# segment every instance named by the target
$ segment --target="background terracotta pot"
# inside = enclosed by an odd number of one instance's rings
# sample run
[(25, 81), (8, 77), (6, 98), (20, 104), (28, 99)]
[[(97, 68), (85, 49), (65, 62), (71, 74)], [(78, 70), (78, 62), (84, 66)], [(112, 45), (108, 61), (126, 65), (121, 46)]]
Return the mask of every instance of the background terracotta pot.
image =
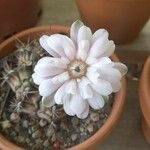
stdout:
[(13, 34), (18, 32), (19, 31), (26, 29), (35, 25), (40, 15), (41, 11), (41, 1), (43, 0), (0, 0), (0, 20), (1, 18), (0, 25), (0, 42), (5, 39), (12, 35)]
[(140, 85), (139, 90), (140, 101), (141, 109), (143, 114), (142, 119), (142, 127), (144, 135), (146, 139), (149, 143), (150, 145), (150, 56), (149, 56), (144, 66), (140, 81)]
[[(103, 140), (105, 136), (109, 134), (117, 122), (122, 112), (125, 100), (126, 88), (126, 82), (124, 77), (122, 80), (122, 86), (120, 91), (116, 94), (115, 95), (115, 101), (113, 105), (112, 111), (109, 117), (104, 125), (92, 136), (89, 139), (82, 143), (78, 145), (71, 148), (69, 149), (72, 150), (94, 150), (94, 147)], [(16, 39), (20, 39), (22, 41), (27, 41), (28, 38), (33, 39), (38, 38), (42, 35), (45, 34), (49, 34), (58, 33), (67, 34), (69, 30), (69, 28), (62, 26), (47, 26), (43, 27), (40, 27), (32, 28), (23, 32), (20, 33), (12, 37), (0, 44), (0, 58), (1, 58), (7, 55), (15, 50)], [(18, 147), (11, 143), (1, 135), (0, 136), (0, 149), (5, 150), (19, 150), (22, 149)], [(118, 59), (115, 55), (111, 57), (116, 61), (118, 61)]]
[(104, 28), (108, 30), (110, 34), (110, 38), (115, 41), (116, 44), (124, 44), (129, 42), (133, 40), (138, 34), (150, 16), (150, 0), (76, 0), (77, 5), (82, 19), (85, 24), (93, 29), (93, 31), (100, 28)]

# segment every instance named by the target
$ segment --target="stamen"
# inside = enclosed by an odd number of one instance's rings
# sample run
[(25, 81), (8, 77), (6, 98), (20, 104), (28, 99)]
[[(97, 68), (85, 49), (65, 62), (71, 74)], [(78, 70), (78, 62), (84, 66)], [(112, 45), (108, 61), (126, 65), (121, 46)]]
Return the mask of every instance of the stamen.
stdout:
[(76, 72), (80, 72), (80, 67), (78, 65), (75, 69)]
[(75, 60), (71, 62), (69, 63), (71, 64), (68, 64), (67, 70), (70, 76), (70, 78), (78, 79), (77, 78), (79, 79), (86, 74), (87, 68), (87, 64), (81, 60)]

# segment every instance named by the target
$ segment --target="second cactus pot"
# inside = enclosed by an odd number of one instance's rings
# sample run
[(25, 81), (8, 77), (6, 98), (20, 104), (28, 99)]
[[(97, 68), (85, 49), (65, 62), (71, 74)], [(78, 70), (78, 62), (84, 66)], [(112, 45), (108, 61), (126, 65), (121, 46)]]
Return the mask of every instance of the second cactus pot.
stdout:
[(82, 19), (85, 24), (93, 29), (93, 31), (97, 30), (99, 28), (104, 28), (108, 30), (110, 34), (111, 39), (115, 41), (116, 44), (123, 44), (128, 43), (135, 39), (142, 28), (150, 17), (150, 1), (148, 0), (91, 0), (76, 0), (77, 5)]

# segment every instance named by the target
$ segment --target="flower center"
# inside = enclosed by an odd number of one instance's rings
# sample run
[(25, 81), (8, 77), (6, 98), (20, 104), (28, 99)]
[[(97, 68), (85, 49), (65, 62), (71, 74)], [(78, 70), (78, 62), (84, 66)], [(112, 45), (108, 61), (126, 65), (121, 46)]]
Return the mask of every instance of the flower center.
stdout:
[(87, 64), (81, 60), (75, 60), (69, 63), (71, 64), (68, 65), (68, 69), (67, 69), (69, 74), (71, 78), (76, 78), (74, 79), (79, 78), (80, 78), (86, 74), (87, 70)]

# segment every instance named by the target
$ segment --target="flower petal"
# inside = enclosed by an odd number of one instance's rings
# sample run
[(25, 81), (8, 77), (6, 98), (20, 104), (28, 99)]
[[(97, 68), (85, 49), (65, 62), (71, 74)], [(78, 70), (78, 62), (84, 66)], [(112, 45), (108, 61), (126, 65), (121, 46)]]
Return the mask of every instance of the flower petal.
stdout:
[(43, 76), (43, 78), (38, 75), (35, 73), (33, 73), (32, 76), (32, 78), (35, 84), (40, 85), (42, 81), (47, 79), (48, 78), (44, 78)]
[(70, 77), (67, 71), (65, 72), (63, 72), (63, 73), (56, 76), (52, 78), (52, 82), (55, 84), (62, 84), (66, 81), (69, 80)]
[(120, 90), (121, 86), (121, 82), (118, 80), (113, 80), (110, 82), (113, 90), (113, 92), (118, 92)]
[(84, 24), (79, 20), (75, 21), (71, 26), (70, 31), (70, 37), (75, 44), (77, 45), (77, 42), (78, 32), (81, 26), (82, 27)]
[(100, 56), (102, 57), (107, 56), (109, 57), (113, 53), (115, 49), (115, 45), (113, 41), (109, 41), (108, 38), (108, 34), (104, 34), (94, 42), (90, 50), (89, 55), (91, 57), (99, 58)]
[(66, 67), (66, 64), (63, 64), (61, 60), (58, 58), (44, 57), (40, 59), (36, 65), (34, 69), (35, 73), (42, 77), (47, 77), (56, 75), (61, 73), (64, 72), (64, 68)]
[(51, 35), (48, 39), (48, 43), (49, 47), (58, 53), (63, 57), (67, 57), (72, 59), (72, 57), (74, 57), (76, 52), (74, 44), (71, 39), (64, 35), (58, 34), (55, 34)]
[(97, 68), (93, 67), (89, 67), (88, 66), (86, 75), (91, 82), (96, 83), (97, 83), (98, 79), (100, 76), (99, 71), (98, 73)]
[(70, 62), (71, 61), (67, 58), (65, 58), (61, 57), (61, 59), (63, 63), (68, 65)]
[(100, 71), (101, 73), (101, 78), (110, 82), (114, 80), (116, 80), (120, 81), (122, 76), (121, 75), (121, 74), (117, 69), (109, 67), (105, 68), (107, 67), (101, 67)]
[(109, 57), (114, 53), (115, 49), (115, 45), (113, 41), (109, 41), (109, 43), (106, 48), (105, 53), (102, 54), (101, 57), (105, 57), (105, 56)]
[(92, 45), (95, 41), (96, 43), (96, 39), (97, 40), (103, 36), (104, 36), (108, 38), (109, 34), (107, 31), (107, 30), (104, 29), (100, 29), (98, 30), (93, 34), (92, 39)]
[(106, 51), (106, 48), (109, 42), (108, 39), (99, 38), (91, 47), (91, 48), (89, 52), (89, 56), (91, 57), (98, 58)]
[(82, 41), (78, 43), (78, 48), (77, 55), (77, 59), (81, 59), (81, 60), (85, 61), (85, 60), (87, 57), (90, 46), (90, 42), (87, 40), (82, 40)]
[(121, 82), (120, 81), (122, 76), (120, 72), (116, 69), (108, 67), (109, 68), (104, 68), (104, 67), (100, 69), (101, 75), (101, 79), (108, 81), (111, 85), (113, 90), (113, 92), (115, 92), (119, 91), (119, 90), (121, 87)]
[(91, 66), (98, 68), (105, 67), (109, 66), (110, 67), (114, 65), (114, 64), (111, 60), (111, 59), (107, 57), (103, 57), (99, 59), (100, 60)]
[(93, 97), (88, 99), (89, 104), (93, 109), (97, 110), (103, 107), (105, 103), (105, 102), (102, 96), (95, 92), (94, 91), (94, 96)]
[(87, 118), (87, 117), (89, 113), (89, 105), (87, 103), (87, 106), (83, 113), (79, 114), (77, 114), (77, 117), (81, 119), (83, 119)]
[(65, 92), (66, 86), (68, 83), (69, 82), (65, 82), (56, 92), (54, 98), (56, 103), (59, 104), (63, 104), (63, 98), (66, 93)]
[(65, 63), (64, 60), (66, 58), (60, 58), (48, 57), (44, 57), (40, 59), (37, 64), (39, 65), (45, 63), (46, 63), (54, 67), (56, 67), (66, 69), (67, 67), (66, 61)]
[(70, 58), (68, 59), (73, 60), (75, 58), (76, 52), (74, 48), (67, 46), (69, 47), (64, 48), (65, 56), (66, 54), (67, 58)]
[[(88, 101), (83, 100), (79, 93), (80, 92), (76, 93), (78, 94), (72, 95), (72, 97), (70, 105), (71, 110), (79, 117), (82, 118), (82, 113), (83, 114), (85, 113), (85, 110), (86, 112), (88, 108), (89, 110), (89, 106), (87, 102)], [(84, 114), (83, 117), (85, 117), (85, 116)]]
[(92, 33), (90, 28), (85, 26), (83, 26), (79, 29), (78, 36), (78, 45), (80, 41), (81, 42), (83, 40), (88, 40), (90, 43), (90, 41), (92, 37)]
[(97, 58), (89, 57), (86, 59), (86, 63), (89, 65), (91, 65), (98, 62), (98, 59)]
[(67, 94), (74, 94), (72, 95), (76, 94), (77, 89), (77, 85), (76, 80), (70, 80), (66, 86), (65, 91)]
[(100, 79), (99, 78), (96, 84), (93, 84), (91, 85), (93, 89), (101, 95), (107, 96), (111, 94), (113, 91), (113, 90), (110, 83), (107, 81)]
[(83, 99), (92, 98), (93, 96), (93, 92), (89, 84), (91, 83), (86, 77), (82, 77), (81, 81), (78, 83), (79, 91), (80, 91), (80, 95), (81, 95)]
[(113, 68), (114, 68), (118, 70), (119, 70), (123, 77), (125, 74), (126, 74), (128, 69), (127, 69), (126, 65), (123, 64), (118, 62), (114, 62), (114, 64)]
[(58, 89), (61, 85), (62, 84), (53, 84), (51, 80), (52, 79), (49, 79), (45, 80), (40, 84), (39, 89), (39, 94), (44, 97), (46, 97), (50, 95)]
[(64, 98), (63, 99), (63, 106), (64, 110), (66, 113), (67, 114), (71, 116), (74, 116), (76, 114), (71, 110), (70, 106), (71, 102), (71, 95), (69, 94), (65, 94)]
[(54, 96), (54, 94), (51, 95), (47, 97), (42, 97), (42, 105), (46, 107), (51, 107), (55, 105)]
[(60, 57), (60, 55), (51, 49), (48, 45), (47, 41), (49, 37), (50, 36), (44, 35), (39, 39), (39, 41), (40, 45), (51, 55), (54, 57)]

